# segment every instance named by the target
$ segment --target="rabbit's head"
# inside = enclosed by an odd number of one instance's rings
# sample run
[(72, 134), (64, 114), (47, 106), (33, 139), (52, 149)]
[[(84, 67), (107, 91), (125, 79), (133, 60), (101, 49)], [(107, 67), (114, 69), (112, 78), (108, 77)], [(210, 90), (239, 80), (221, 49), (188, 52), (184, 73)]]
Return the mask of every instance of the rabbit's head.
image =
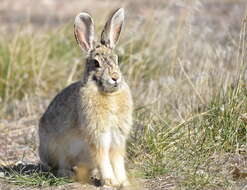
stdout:
[(123, 25), (124, 17), (124, 9), (120, 8), (111, 15), (106, 23), (102, 32), (100, 42), (94, 42), (94, 25), (93, 21), (91, 17), (88, 13), (83, 12), (77, 15), (75, 19), (74, 31), (77, 42), (81, 49), (87, 52), (87, 56), (84, 77), (85, 82), (91, 81), (94, 82), (97, 86), (99, 90), (106, 93), (110, 93), (115, 92), (120, 89), (123, 82), (123, 80), (118, 64), (118, 57), (113, 51), (114, 48), (119, 38), (121, 30)]

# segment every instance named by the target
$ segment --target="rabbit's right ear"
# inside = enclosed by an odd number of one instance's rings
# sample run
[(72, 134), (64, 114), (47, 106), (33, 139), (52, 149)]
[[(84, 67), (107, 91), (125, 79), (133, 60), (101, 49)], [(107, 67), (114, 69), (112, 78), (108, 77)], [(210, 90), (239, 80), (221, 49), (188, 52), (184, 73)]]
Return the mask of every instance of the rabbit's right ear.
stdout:
[(81, 49), (87, 51), (85, 52), (89, 52), (92, 48), (93, 49), (94, 31), (94, 25), (93, 21), (91, 17), (88, 13), (83, 12), (81, 13), (80, 13), (76, 16), (74, 26), (74, 32), (76, 40)]
[(114, 12), (113, 13), (108, 20), (105, 25), (101, 35), (101, 43), (106, 46), (112, 49), (115, 47), (120, 35), (124, 21), (124, 10), (123, 8), (119, 8)]

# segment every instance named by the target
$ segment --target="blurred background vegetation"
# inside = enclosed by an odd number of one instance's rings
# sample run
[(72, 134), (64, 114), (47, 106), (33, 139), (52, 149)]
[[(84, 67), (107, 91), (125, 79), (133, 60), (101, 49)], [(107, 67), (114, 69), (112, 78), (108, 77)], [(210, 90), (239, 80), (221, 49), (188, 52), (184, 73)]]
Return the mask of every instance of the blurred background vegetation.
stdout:
[(116, 51), (119, 55), (120, 67), (131, 88), (135, 104), (135, 110), (134, 115), (135, 123), (133, 132), (129, 141), (128, 152), (128, 163), (130, 174), (138, 178), (148, 179), (145, 183), (146, 187), (152, 189), (209, 189), (240, 189), (247, 185), (246, 179), (241, 179), (240, 173), (237, 178), (232, 172), (236, 167), (241, 171), (247, 170), (247, 148), (246, 144), (247, 136), (247, 81), (246, 58), (247, 28), (246, 13), (247, 2), (243, 0), (193, 0), (187, 1), (157, 0), (153, 1), (145, 0), (104, 1), (76, 0), (42, 0), (38, 1), (24, 0), (20, 1), (8, 0), (1, 0), (0, 5), (0, 146), (0, 163), (14, 163), (19, 160), (29, 163), (38, 161), (36, 132), (38, 120), (51, 100), (61, 89), (82, 77), (84, 63), (83, 59), (85, 55), (80, 51), (76, 44), (73, 33), (73, 22), (76, 14), (82, 11), (87, 11), (93, 16), (98, 37), (109, 12), (118, 7), (124, 7), (126, 11), (126, 20), (124, 29)]

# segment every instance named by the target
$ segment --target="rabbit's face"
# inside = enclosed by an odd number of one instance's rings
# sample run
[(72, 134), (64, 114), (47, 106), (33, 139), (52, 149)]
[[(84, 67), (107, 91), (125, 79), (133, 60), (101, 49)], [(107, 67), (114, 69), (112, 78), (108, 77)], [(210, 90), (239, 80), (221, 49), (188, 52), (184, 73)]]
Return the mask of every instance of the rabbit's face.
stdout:
[(122, 28), (124, 20), (124, 9), (120, 8), (112, 13), (107, 21), (101, 34), (100, 42), (96, 45), (94, 38), (94, 25), (92, 17), (87, 13), (83, 12), (77, 15), (75, 19), (74, 30), (75, 37), (77, 42), (81, 49), (87, 52), (88, 56), (86, 63), (86, 68), (84, 78), (85, 82), (92, 81), (97, 85), (98, 89), (103, 92), (110, 93), (115, 92), (121, 88), (123, 81), (118, 65), (118, 59), (117, 55), (113, 53), (113, 49), (114, 49), (119, 38)]
[(100, 90), (106, 93), (110, 93), (115, 92), (121, 87), (122, 82), (122, 78), (120, 70), (118, 64), (118, 55), (114, 54), (112, 50), (108, 48), (103, 45), (99, 45), (91, 51), (89, 57), (87, 58), (86, 69), (87, 74), (85, 75), (89, 76), (88, 80), (90, 80), (94, 81), (98, 88)]

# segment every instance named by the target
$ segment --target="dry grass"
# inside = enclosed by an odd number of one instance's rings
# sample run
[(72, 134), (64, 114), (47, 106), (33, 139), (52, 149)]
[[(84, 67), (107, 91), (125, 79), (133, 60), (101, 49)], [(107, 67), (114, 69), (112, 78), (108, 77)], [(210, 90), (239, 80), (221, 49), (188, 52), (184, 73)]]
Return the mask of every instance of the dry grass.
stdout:
[[(110, 1), (98, 2), (95, 9), (89, 8), (99, 26), (103, 24), (102, 15), (96, 13), (104, 8), (103, 15), (108, 14), (106, 7), (123, 6), (128, 10), (127, 22), (117, 50), (122, 70), (132, 90), (135, 103), (135, 127), (129, 145), (129, 160), (131, 173), (136, 176), (155, 179), (147, 181), (147, 186), (151, 189), (162, 189), (162, 181), (157, 179), (165, 179), (164, 188), (189, 189), (230, 189), (243, 187), (247, 182), (232, 179), (231, 171), (235, 165), (241, 169), (247, 168), (246, 158), (246, 124), (242, 115), (247, 112), (246, 69), (246, 25), (242, 24), (246, 8), (246, 1), (191, 1), (185, 2), (181, 1), (171, 2), (156, 1), (151, 4), (140, 0), (135, 2), (129, 1), (110, 3)], [(37, 7), (29, 15), (25, 17), (25, 7), (17, 6), (18, 13), (29, 21), (20, 28), (15, 21), (10, 23), (5, 20), (4, 35), (0, 37), (0, 127), (1, 145), (0, 158), (3, 163), (11, 163), (21, 159), (25, 162), (36, 162), (38, 158), (36, 154), (37, 141), (36, 136), (37, 121), (53, 96), (60, 90), (71, 82), (80, 78), (83, 68), (83, 60), (73, 37), (73, 14), (79, 12), (79, 1), (75, 1), (71, 7), (63, 7), (58, 11), (59, 17), (53, 12), (46, 15), (46, 20), (37, 16), (44, 14)], [(54, 11), (59, 4), (54, 5), (43, 5)], [(84, 7), (92, 7), (89, 1), (85, 1)], [(40, 23), (35, 21), (36, 17), (41, 19)], [(46, 26), (45, 30), (40, 28)]]

